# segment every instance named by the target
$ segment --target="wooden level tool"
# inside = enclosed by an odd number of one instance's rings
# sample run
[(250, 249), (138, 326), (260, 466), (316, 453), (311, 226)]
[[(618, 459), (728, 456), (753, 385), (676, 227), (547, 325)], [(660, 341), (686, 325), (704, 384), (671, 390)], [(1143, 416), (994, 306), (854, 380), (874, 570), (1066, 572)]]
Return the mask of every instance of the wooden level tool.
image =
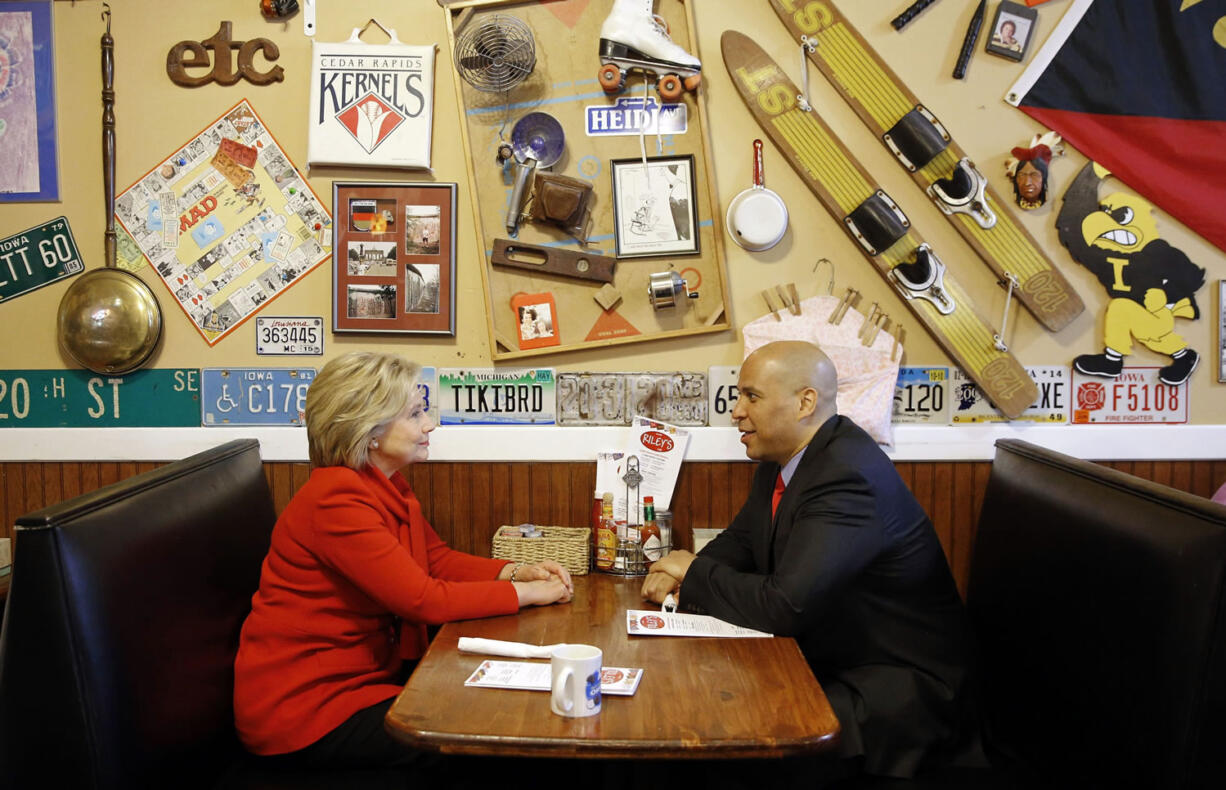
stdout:
[(546, 246), (534, 245), (506, 239), (495, 239), (491, 259), (491, 264), (536, 272), (603, 283), (612, 283), (614, 278), (614, 268), (617, 262), (615, 258)]

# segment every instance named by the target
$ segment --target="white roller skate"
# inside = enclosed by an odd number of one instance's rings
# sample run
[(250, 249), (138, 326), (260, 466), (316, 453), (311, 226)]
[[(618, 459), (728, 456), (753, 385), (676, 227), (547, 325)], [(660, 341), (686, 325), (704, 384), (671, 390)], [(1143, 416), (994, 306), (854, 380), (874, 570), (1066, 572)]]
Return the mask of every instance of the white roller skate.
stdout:
[(600, 34), (600, 56), (602, 65), (598, 75), (599, 82), (606, 93), (617, 93), (623, 88), (628, 70), (637, 69), (657, 76), (656, 88), (662, 99), (667, 102), (676, 102), (685, 90), (696, 90), (701, 81), (701, 62), (670, 39), (664, 20), (654, 14), (653, 0), (615, 0), (612, 9), (602, 26)]

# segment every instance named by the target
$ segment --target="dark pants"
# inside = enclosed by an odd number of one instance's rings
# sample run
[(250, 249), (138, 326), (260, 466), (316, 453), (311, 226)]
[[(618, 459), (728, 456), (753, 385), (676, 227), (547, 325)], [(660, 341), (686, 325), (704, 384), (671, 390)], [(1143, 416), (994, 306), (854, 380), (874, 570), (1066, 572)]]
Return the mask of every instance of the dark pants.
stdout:
[(258, 758), (262, 763), (288, 768), (304, 767), (321, 768), (398, 766), (415, 765), (429, 761), (429, 757), (395, 740), (385, 729), (383, 722), (393, 700), (386, 700), (358, 711), (336, 728), (312, 744), (295, 752)]

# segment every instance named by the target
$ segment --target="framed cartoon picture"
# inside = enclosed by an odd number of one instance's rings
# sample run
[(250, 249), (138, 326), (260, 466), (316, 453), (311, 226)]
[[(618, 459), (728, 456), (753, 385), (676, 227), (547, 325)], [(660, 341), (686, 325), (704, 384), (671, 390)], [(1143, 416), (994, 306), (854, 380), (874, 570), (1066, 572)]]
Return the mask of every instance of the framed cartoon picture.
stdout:
[(1002, 0), (997, 9), (985, 48), (987, 52), (1020, 62), (1024, 58), (1030, 42), (1034, 37), (1038, 14), (1036, 10), (1019, 3)]
[(616, 257), (622, 258), (669, 255), (696, 254), (700, 253), (696, 205), (697, 197), (694, 174), (694, 155), (647, 158), (645, 167), (642, 158), (612, 160), (613, 199), (615, 220)]
[(335, 212), (333, 322), (334, 332), (417, 333), (455, 335), (455, 245), (457, 184), (451, 183), (337, 182), (333, 183), (333, 204)]

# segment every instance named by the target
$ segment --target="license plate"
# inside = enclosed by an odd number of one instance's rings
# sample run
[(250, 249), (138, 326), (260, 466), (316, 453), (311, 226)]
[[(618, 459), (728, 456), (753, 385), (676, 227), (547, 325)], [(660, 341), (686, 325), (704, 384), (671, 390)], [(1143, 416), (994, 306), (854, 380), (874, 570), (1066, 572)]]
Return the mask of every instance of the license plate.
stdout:
[(674, 373), (655, 373), (629, 374), (628, 385), (628, 396), (633, 416), (642, 416), (654, 420), (680, 426), (705, 426), (707, 422), (708, 399), (706, 374), (701, 373), (678, 372)]
[(266, 317), (256, 316), (256, 350), (258, 355), (323, 355), (323, 319), (319, 317)]
[(198, 427), (200, 423), (199, 369), (145, 369), (119, 377), (97, 375), (79, 370), (0, 370), (0, 427)]
[(709, 420), (711, 426), (725, 427), (732, 424), (731, 413), (739, 396), (738, 386), (739, 366), (710, 366), (708, 370)]
[(558, 425), (614, 425), (621, 426), (630, 424), (626, 406), (626, 377), (619, 373), (559, 373), (557, 379), (557, 401)]
[(423, 395), (423, 406), (434, 423), (439, 424), (439, 412), (437, 398), (437, 373), (436, 368), (429, 366), (423, 366), (421, 370), (419, 385)]
[[(1012, 422), (1027, 422), (1051, 424), (1068, 422), (1070, 368), (1062, 366), (1026, 366), (1027, 372), (1036, 383), (1039, 396)], [(953, 368), (951, 378), (951, 389), (953, 393), (953, 423), (960, 424), (995, 422), (1009, 422), (1010, 420), (994, 408), (978, 387), (959, 368)]]
[(521, 369), (439, 369), (437, 396), (439, 403), (440, 425), (478, 424), (487, 425), (542, 425), (555, 423), (556, 394), (554, 368)]
[(201, 401), (202, 421), (205, 426), (234, 425), (304, 425), (304, 414), (307, 391), (317, 372), (312, 368), (206, 368), (201, 371)]
[(0, 240), (0, 303), (84, 271), (84, 266), (66, 217), (61, 217), (34, 227)]
[(1077, 424), (1182, 424), (1188, 421), (1189, 390), (1186, 382), (1174, 388), (1158, 380), (1159, 367), (1124, 367), (1120, 375), (1114, 379), (1084, 375), (1073, 371), (1072, 423)]
[(899, 375), (896, 383), (892, 418), (895, 423), (947, 425), (950, 420), (949, 368), (945, 367), (924, 367), (904, 366), (899, 368)]

